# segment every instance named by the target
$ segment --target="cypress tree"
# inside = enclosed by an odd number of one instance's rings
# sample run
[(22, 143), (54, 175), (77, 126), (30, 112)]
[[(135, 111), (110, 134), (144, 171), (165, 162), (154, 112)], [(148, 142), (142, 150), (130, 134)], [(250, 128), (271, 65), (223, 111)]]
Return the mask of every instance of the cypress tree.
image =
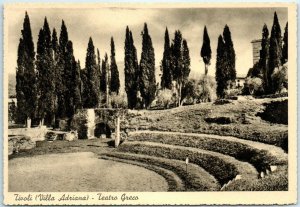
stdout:
[(220, 98), (224, 98), (225, 94), (225, 90), (227, 86), (227, 80), (226, 75), (227, 77), (226, 71), (224, 71), (225, 67), (225, 44), (223, 40), (223, 37), (220, 35), (218, 39), (217, 53), (216, 62), (216, 76), (215, 74), (217, 85), (217, 90), (216, 88), (217, 96)]
[(111, 79), (111, 84), (110, 88), (111, 92), (116, 92), (114, 93), (119, 94), (120, 82), (119, 77), (119, 73), (118, 68), (116, 63), (115, 54), (115, 46), (114, 41), (112, 36), (111, 39), (111, 54), (110, 58), (111, 64), (110, 63)]
[(274, 14), (274, 19), (272, 28), (271, 33), (270, 39), (269, 56), (269, 65), (268, 78), (269, 88), (268, 92), (270, 93), (274, 93), (274, 87), (272, 81), (272, 75), (274, 71), (275, 68), (280, 66), (281, 65), (282, 51), (281, 29), (279, 23), (276, 11)]
[(87, 50), (86, 59), (86, 67), (85, 67), (87, 71), (87, 78), (89, 90), (89, 94), (87, 94), (87, 104), (86, 102), (88, 108), (93, 108), (98, 107), (99, 101), (99, 78), (98, 80), (99, 75), (97, 71), (97, 67), (95, 51), (94, 45), (91, 37), (90, 37)]
[(105, 69), (106, 72), (105, 73), (106, 90), (106, 107), (109, 108), (111, 107), (110, 101), (110, 97), (111, 89), (110, 91), (111, 77), (111, 73), (109, 65), (107, 53), (105, 53), (104, 61)]
[(173, 78), (176, 82), (177, 96), (177, 104), (179, 107), (182, 103), (181, 104), (182, 98), (182, 89), (187, 81), (189, 73), (190, 73), (190, 61), (189, 52), (186, 40), (184, 40), (183, 41), (181, 32), (179, 30), (175, 31), (175, 36), (172, 44), (171, 45), (172, 56), (171, 61), (172, 74)]
[(283, 40), (283, 44), (282, 53), (282, 64), (286, 63), (288, 60), (288, 21), (286, 24)]
[(226, 72), (228, 76), (228, 81), (235, 81), (236, 77), (235, 60), (235, 52), (233, 44), (231, 37), (231, 33), (229, 28), (228, 25), (225, 25), (223, 33), (223, 37), (225, 50), (225, 58), (227, 71)]
[(136, 49), (134, 45), (133, 36), (132, 38), (132, 34), (127, 25), (126, 29), (125, 44), (124, 50), (125, 48), (125, 58), (124, 56), (125, 67), (124, 71), (125, 75), (125, 90), (127, 94), (128, 106), (128, 108), (132, 109), (136, 107), (137, 101), (138, 80), (138, 65)]
[(73, 114), (75, 113), (77, 109), (81, 109), (83, 105), (82, 102), (81, 92), (82, 88), (81, 73), (81, 68), (79, 59), (76, 63), (74, 56), (73, 58), (73, 62), (75, 70), (73, 70), (74, 74), (73, 73), (74, 81), (73, 98), (73, 104), (74, 110)]
[(67, 89), (65, 85), (65, 71), (66, 63), (67, 52), (66, 54), (67, 49), (66, 47), (69, 40), (68, 35), (67, 28), (63, 19), (62, 22), (59, 40), (58, 53), (57, 67), (56, 74), (57, 75), (56, 80), (57, 78), (56, 84), (57, 104), (57, 112), (56, 116), (59, 118), (65, 118), (66, 116), (66, 105), (65, 103), (66, 99), (65, 95), (67, 91)]
[(106, 93), (106, 69), (107, 71), (106, 67), (105, 56), (103, 60), (102, 58), (101, 71), (101, 75), (100, 84), (100, 88), (102, 93)]
[(42, 124), (44, 124), (44, 120), (46, 117), (46, 124), (53, 124), (54, 119), (55, 107), (55, 72), (53, 56), (52, 43), (51, 34), (49, 26), (46, 18), (45, 18), (43, 27), (40, 31), (37, 46), (37, 55), (36, 68), (38, 76), (37, 75), (38, 97), (38, 116), (41, 120)]
[(172, 89), (172, 77), (171, 58), (171, 53), (170, 42), (168, 30), (166, 27), (165, 36), (164, 49), (163, 58), (161, 62), (161, 69), (162, 73), (161, 82), (161, 88), (164, 89)]
[(262, 40), (261, 45), (260, 58), (259, 62), (260, 66), (261, 67), (263, 71), (264, 87), (265, 91), (269, 90), (268, 89), (268, 75), (268, 69), (269, 51), (269, 32), (266, 24), (264, 24), (262, 32)]
[(59, 73), (58, 69), (59, 69), (58, 65), (59, 51), (59, 47), (57, 35), (56, 29), (54, 27), (52, 34), (52, 39), (51, 44), (52, 42), (53, 57), (53, 61), (54, 79), (54, 84), (55, 88), (54, 93), (54, 110), (53, 119), (55, 125), (56, 116), (58, 108), (58, 91), (59, 79), (58, 75)]
[(142, 96), (145, 107), (148, 108), (154, 99), (155, 97), (156, 88), (155, 71), (155, 60), (154, 49), (152, 45), (152, 41), (148, 31), (147, 25), (145, 22), (144, 27), (144, 29), (142, 33), (142, 52), (140, 62), (140, 67), (139, 80), (141, 96)]
[(21, 37), (19, 41), (18, 52), (17, 64), (16, 79), (16, 87), (17, 109), (17, 116), (18, 114), (17, 121), (20, 123), (24, 123), (27, 118), (33, 118), (35, 114), (36, 104), (36, 81), (35, 66), (34, 68), (35, 63), (35, 59), (34, 44), (32, 39), (32, 35), (29, 16), (26, 11), (23, 24), (23, 28), (21, 31)]
[(202, 58), (205, 65), (205, 75), (207, 75), (208, 71), (208, 66), (210, 65), (211, 55), (210, 39), (208, 34), (206, 26), (204, 28), (203, 38), (203, 42), (200, 54)]

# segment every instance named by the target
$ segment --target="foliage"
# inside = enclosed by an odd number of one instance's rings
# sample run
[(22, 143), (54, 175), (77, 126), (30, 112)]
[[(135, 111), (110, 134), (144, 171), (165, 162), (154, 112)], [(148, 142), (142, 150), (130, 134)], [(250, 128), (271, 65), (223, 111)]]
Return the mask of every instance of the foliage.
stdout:
[(144, 155), (140, 155), (128, 153), (122, 153), (116, 152), (118, 153), (114, 153), (104, 154), (110, 157), (115, 157), (128, 160), (132, 160), (148, 164), (151, 166), (157, 166), (171, 171), (176, 173), (184, 183), (186, 190), (191, 191), (214, 191), (219, 189), (220, 187), (216, 180), (205, 171), (197, 166), (192, 164), (189, 165), (188, 174), (186, 172), (186, 167), (185, 162), (177, 160), (173, 160), (157, 157)]
[(118, 68), (116, 63), (115, 54), (115, 46), (114, 41), (112, 36), (111, 38), (111, 49), (110, 66), (111, 76), (110, 87), (110, 91), (118, 94), (119, 92), (120, 86), (119, 73)]
[(272, 81), (272, 75), (276, 67), (278, 67), (281, 65), (282, 51), (282, 43), (281, 30), (276, 11), (274, 14), (274, 19), (272, 28), (271, 33), (270, 39), (269, 56), (269, 62), (268, 77), (268, 81), (269, 85), (268, 90), (269, 93), (274, 93), (275, 91), (275, 87), (276, 87)]
[(174, 100), (173, 99), (173, 94), (172, 90), (167, 89), (163, 89), (158, 91), (158, 95), (156, 97), (157, 101), (157, 105), (165, 109), (169, 108), (172, 103), (173, 105)]
[(217, 53), (216, 64), (216, 76), (215, 74), (217, 85), (216, 92), (218, 97), (220, 98), (224, 98), (225, 94), (225, 89), (227, 88), (226, 81), (227, 83), (227, 78), (226, 76), (224, 56), (225, 52), (225, 45), (223, 39), (224, 38), (220, 35), (218, 39)]
[(233, 179), (239, 173), (234, 165), (226, 160), (216, 156), (209, 153), (202, 153), (192, 150), (177, 148), (153, 145), (148, 145), (141, 143), (131, 143), (127, 142), (119, 146), (118, 150), (122, 152), (127, 152), (139, 154), (143, 154), (151, 156), (160, 157), (170, 159), (180, 160), (184, 161), (188, 155), (190, 162), (200, 166), (216, 178), (221, 185), (222, 185)]
[(253, 78), (247, 77), (245, 81), (245, 87), (244, 85), (245, 90), (248, 90), (248, 93), (252, 95), (259, 95), (263, 94), (264, 91), (263, 86), (263, 80), (261, 78), (255, 77)]
[(283, 39), (282, 57), (282, 64), (286, 63), (288, 60), (288, 23), (287, 21), (284, 34)]
[(125, 94), (121, 93), (118, 94), (114, 92), (112, 92), (110, 96), (111, 102), (112, 109), (113, 108), (127, 108), (128, 104), (127, 105), (127, 100)]
[(51, 38), (51, 34), (49, 26), (46, 18), (45, 17), (43, 28), (40, 30), (37, 45), (36, 67), (37, 73), (37, 84), (38, 88), (37, 92), (38, 96), (37, 95), (38, 100), (37, 115), (38, 118), (42, 119), (42, 123), (45, 118), (46, 124), (54, 124), (55, 102), (55, 82), (54, 80), (55, 76), (55, 72), (53, 56), (53, 52)]
[(163, 58), (161, 62), (161, 66), (160, 67), (162, 72), (161, 83), (161, 88), (164, 89), (172, 89), (172, 76), (171, 57), (171, 51), (169, 35), (167, 27), (165, 33), (165, 38), (164, 49)]
[(24, 123), (28, 116), (33, 119), (36, 105), (36, 77), (34, 63), (35, 65), (35, 59), (34, 44), (32, 39), (32, 35), (29, 16), (26, 11), (23, 24), (23, 28), (21, 31), (22, 35), (19, 41), (18, 50), (17, 64), (16, 79), (16, 87), (17, 109), (17, 123)]
[(275, 68), (273, 73), (271, 77), (272, 77), (273, 85), (273, 86), (274, 93), (281, 93), (287, 91), (288, 87), (288, 67), (287, 62), (285, 65), (278, 67), (280, 68)]
[(138, 78), (139, 70), (137, 58), (137, 52), (135, 47), (134, 44), (132, 33), (127, 26), (126, 28), (125, 47), (124, 46), (125, 52), (125, 58), (124, 56), (125, 68), (124, 70), (125, 74), (125, 90), (127, 94), (127, 96), (128, 108), (132, 109), (136, 107), (137, 101), (138, 82)]
[(225, 67), (226, 65), (226, 70), (227, 80), (229, 80), (234, 81), (236, 78), (235, 59), (235, 52), (231, 36), (231, 33), (229, 27), (226, 25), (225, 25), (223, 33), (224, 46), (225, 50), (224, 57), (225, 55), (224, 60), (226, 62)]
[(201, 102), (211, 102), (215, 100), (216, 98), (216, 83), (213, 77), (209, 76), (203, 76), (200, 78), (199, 85), (199, 98)]
[(208, 36), (206, 25), (204, 28), (203, 38), (203, 42), (200, 54), (202, 58), (204, 63), (205, 63), (205, 75), (207, 75), (208, 71), (208, 65), (210, 65), (211, 56), (211, 52), (210, 41), (209, 34)]
[(87, 71), (87, 85), (89, 93), (88, 92), (86, 102), (84, 106), (86, 108), (93, 108), (98, 106), (99, 102), (99, 96), (100, 92), (99, 85), (99, 72), (97, 68), (96, 58), (94, 45), (91, 37), (90, 37), (87, 50), (85, 67)]
[(145, 22), (144, 27), (144, 29), (142, 33), (142, 51), (140, 63), (139, 80), (139, 87), (144, 104), (144, 105), (147, 109), (155, 98), (156, 87), (155, 70), (155, 64), (154, 49), (152, 45), (152, 41), (150, 36), (148, 32), (147, 24)]

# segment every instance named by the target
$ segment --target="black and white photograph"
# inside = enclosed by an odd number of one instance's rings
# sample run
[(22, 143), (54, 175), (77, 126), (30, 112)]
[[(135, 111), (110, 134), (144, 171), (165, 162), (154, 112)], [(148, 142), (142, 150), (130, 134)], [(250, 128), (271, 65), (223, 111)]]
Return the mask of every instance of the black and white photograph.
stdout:
[(179, 4), (140, 3), (72, 4), (4, 4), (4, 138), (4, 203), (12, 205), (117, 205), (208, 204), (292, 204), (296, 202), (297, 135), (296, 50), (296, 4), (287, 3), (259, 4), (242, 3), (238, 4)]

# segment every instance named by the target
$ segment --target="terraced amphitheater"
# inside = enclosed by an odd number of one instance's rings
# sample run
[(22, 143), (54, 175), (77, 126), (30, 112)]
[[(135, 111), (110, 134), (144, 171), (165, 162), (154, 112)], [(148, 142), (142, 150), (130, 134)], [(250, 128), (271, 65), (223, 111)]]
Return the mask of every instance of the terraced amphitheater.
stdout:
[[(113, 140), (104, 139), (82, 140), (71, 142), (56, 141), (50, 144), (44, 143), (34, 149), (14, 155), (10, 158), (21, 156), (36, 155), (47, 153), (80, 152), (93, 152), (101, 159), (137, 166), (154, 172), (164, 178), (168, 186), (167, 191), (288, 191), (288, 132), (286, 124), (272, 123), (260, 117), (258, 113), (264, 113), (265, 105), (288, 100), (284, 98), (278, 99), (265, 99), (238, 101), (223, 105), (207, 104), (201, 104), (166, 110), (146, 111), (129, 111), (127, 126), (131, 130), (128, 134), (128, 138), (117, 148), (109, 147)], [(228, 123), (210, 122), (221, 118), (230, 122)], [(188, 164), (185, 163), (187, 156), (189, 160)]]

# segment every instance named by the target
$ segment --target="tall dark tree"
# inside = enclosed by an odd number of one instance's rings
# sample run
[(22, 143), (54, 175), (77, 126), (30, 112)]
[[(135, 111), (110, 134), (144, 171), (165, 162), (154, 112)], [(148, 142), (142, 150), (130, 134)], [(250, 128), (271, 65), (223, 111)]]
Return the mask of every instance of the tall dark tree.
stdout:
[(172, 72), (173, 80), (176, 81), (177, 97), (177, 105), (179, 106), (182, 104), (181, 101), (182, 100), (181, 96), (182, 92), (182, 89), (187, 81), (189, 73), (190, 73), (190, 61), (189, 52), (186, 40), (184, 40), (183, 41), (181, 32), (179, 30), (175, 31), (175, 36), (171, 45), (172, 54), (171, 63)]
[(161, 88), (164, 89), (172, 89), (172, 77), (171, 58), (171, 53), (170, 42), (168, 30), (166, 27), (165, 36), (164, 49), (163, 58), (161, 62), (161, 69), (162, 73), (161, 82)]
[(286, 63), (288, 60), (288, 23), (287, 21), (284, 34), (283, 38), (283, 42), (282, 55), (282, 64)]
[(81, 109), (83, 106), (82, 99), (82, 95), (81, 93), (82, 89), (81, 72), (81, 68), (79, 59), (76, 63), (75, 58), (74, 59), (73, 64), (75, 64), (75, 68), (73, 76), (74, 77), (74, 81), (73, 96), (73, 105), (74, 109), (73, 113), (75, 113), (77, 109)]
[(106, 93), (106, 71), (107, 71), (105, 58), (105, 56), (103, 60), (102, 58), (101, 71), (101, 75), (100, 84), (100, 88), (102, 93)]
[(111, 48), (110, 65), (111, 77), (110, 88), (111, 92), (116, 92), (114, 93), (119, 94), (120, 85), (119, 74), (118, 68), (116, 63), (115, 54), (115, 46), (114, 41), (112, 36), (111, 39)]
[(273, 26), (272, 27), (270, 39), (269, 56), (269, 65), (268, 78), (269, 88), (268, 92), (271, 93), (275, 92), (274, 91), (274, 87), (272, 83), (272, 75), (274, 71), (275, 68), (280, 66), (281, 65), (282, 51), (282, 43), (281, 30), (276, 11), (274, 14)]
[(216, 88), (217, 96), (220, 98), (224, 98), (227, 85), (227, 75), (225, 69), (225, 44), (222, 36), (220, 35), (218, 39), (217, 53), (216, 62), (216, 76), (215, 74), (217, 85), (217, 90)]
[(138, 81), (138, 65), (136, 48), (135, 48), (132, 34), (127, 25), (126, 29), (125, 44), (124, 50), (125, 48), (125, 58), (124, 56), (125, 67), (124, 71), (125, 75), (125, 90), (127, 94), (128, 106), (128, 108), (132, 109), (136, 107), (137, 101)]
[(60, 82), (59, 75), (60, 74), (58, 70), (59, 70), (58, 64), (59, 56), (59, 47), (57, 35), (56, 29), (54, 27), (52, 34), (52, 39), (51, 44), (52, 42), (53, 58), (53, 63), (54, 77), (55, 93), (54, 91), (55, 96), (54, 104), (54, 108), (53, 121), (55, 125), (55, 123), (58, 107), (58, 91)]
[(40, 30), (37, 45), (37, 53), (36, 68), (37, 72), (38, 100), (38, 116), (41, 120), (42, 124), (44, 124), (44, 120), (46, 117), (46, 124), (53, 124), (55, 109), (55, 80), (54, 82), (55, 75), (55, 71), (53, 55), (52, 42), (51, 34), (49, 26), (46, 18), (45, 17), (43, 28)]
[(262, 38), (261, 47), (259, 64), (261, 69), (262, 69), (263, 73), (264, 90), (267, 91), (268, 89), (269, 84), (268, 83), (268, 70), (269, 64), (268, 66), (269, 56), (269, 32), (266, 24), (264, 24), (262, 32)]
[(36, 84), (35, 63), (35, 59), (34, 44), (32, 39), (32, 35), (29, 16), (26, 11), (23, 24), (23, 28), (21, 31), (21, 37), (19, 41), (18, 52), (17, 64), (16, 79), (16, 87), (17, 109), (17, 116), (18, 114), (17, 121), (24, 124), (27, 118), (33, 118), (35, 114), (36, 100)]
[(67, 52), (67, 43), (69, 42), (67, 28), (63, 19), (62, 22), (59, 39), (58, 54), (56, 72), (56, 86), (57, 104), (57, 108), (56, 117), (59, 118), (66, 118), (66, 105), (65, 103), (66, 99), (65, 95), (67, 91), (67, 89), (65, 85), (65, 72)]
[(228, 76), (228, 81), (235, 81), (236, 77), (235, 58), (235, 52), (231, 36), (231, 33), (229, 28), (228, 25), (225, 25), (223, 33), (224, 46), (225, 50), (226, 71), (226, 72)]
[(211, 55), (212, 51), (211, 53), (210, 40), (210, 39), (208, 34), (206, 26), (204, 28), (203, 38), (203, 42), (200, 54), (202, 58), (205, 65), (205, 75), (207, 75), (208, 71), (208, 66), (210, 65)]
[(142, 52), (140, 62), (139, 84), (140, 88), (141, 95), (143, 99), (143, 103), (146, 108), (148, 108), (154, 99), (155, 97), (156, 88), (155, 69), (155, 60), (154, 49), (153, 47), (151, 38), (148, 31), (147, 25), (145, 22), (144, 27), (144, 28), (142, 32)]
[(89, 108), (93, 108), (98, 107), (99, 101), (99, 75), (97, 71), (97, 67), (95, 51), (94, 45), (91, 37), (90, 37), (87, 50), (86, 58), (86, 62), (85, 67), (87, 71), (87, 78), (88, 82), (89, 92), (87, 99), (86, 107)]
[(101, 80), (102, 82), (101, 77), (101, 72), (102, 74), (101, 69), (101, 63), (100, 52), (98, 48), (97, 49), (97, 68), (98, 72), (99, 86), (100, 93), (99, 98), (99, 104), (100, 102), (100, 96), (102, 91), (101, 88)]

